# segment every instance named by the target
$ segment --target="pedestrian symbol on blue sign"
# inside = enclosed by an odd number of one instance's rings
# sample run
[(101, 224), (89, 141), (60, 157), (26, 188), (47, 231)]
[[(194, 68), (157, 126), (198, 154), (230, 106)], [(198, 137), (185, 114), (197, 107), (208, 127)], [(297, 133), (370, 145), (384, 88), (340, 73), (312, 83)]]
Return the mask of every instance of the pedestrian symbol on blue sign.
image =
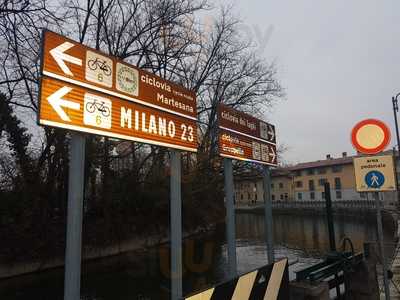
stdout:
[(375, 170), (367, 173), (365, 177), (365, 181), (368, 187), (371, 188), (379, 188), (383, 185), (385, 181), (385, 177), (384, 176), (381, 172)]

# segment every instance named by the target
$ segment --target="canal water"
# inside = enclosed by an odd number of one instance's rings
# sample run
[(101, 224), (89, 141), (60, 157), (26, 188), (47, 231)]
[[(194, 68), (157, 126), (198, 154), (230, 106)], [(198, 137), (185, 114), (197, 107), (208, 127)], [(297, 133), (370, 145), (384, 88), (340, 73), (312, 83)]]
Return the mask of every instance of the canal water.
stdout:
[[(170, 282), (169, 277), (169, 250), (167, 245), (141, 251), (136, 251), (113, 257), (92, 261), (83, 265), (81, 300), (156, 300), (169, 299)], [(319, 261), (329, 248), (329, 242), (325, 217), (321, 216), (274, 215), (274, 237), (276, 245), (276, 258), (287, 257), (291, 263), (297, 262), (291, 267), (290, 278), (294, 276), (293, 270), (298, 270), (310, 265)], [(227, 279), (227, 261), (226, 246), (224, 235), (219, 232), (185, 240), (183, 257), (184, 271), (184, 295), (199, 290)], [(56, 269), (36, 274), (23, 276), (6, 280), (0, 280), (0, 300), (63, 300), (63, 269)], [(238, 213), (236, 219), (238, 272), (242, 273), (250, 271), (267, 264), (267, 250), (265, 244), (264, 216), (248, 213)], [(355, 251), (362, 251), (364, 242), (376, 242), (376, 228), (374, 219), (363, 217), (335, 217), (336, 240), (339, 242), (345, 235), (353, 241)], [(385, 230), (384, 242), (391, 245), (387, 251), (389, 255), (393, 250), (393, 232)]]

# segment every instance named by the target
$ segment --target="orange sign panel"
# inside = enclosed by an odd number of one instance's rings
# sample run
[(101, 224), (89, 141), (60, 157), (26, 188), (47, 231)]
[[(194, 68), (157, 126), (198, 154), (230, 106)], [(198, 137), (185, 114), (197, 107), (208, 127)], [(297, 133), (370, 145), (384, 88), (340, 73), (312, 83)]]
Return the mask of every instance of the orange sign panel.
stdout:
[(225, 129), (250, 136), (252, 137), (261, 139), (268, 143), (276, 144), (275, 126), (253, 117), (245, 113), (236, 110), (230, 107), (223, 104), (219, 104), (218, 109), (218, 121), (219, 127)]
[(195, 120), (183, 117), (150, 107), (95, 91), (86, 89), (79, 86), (44, 76), (41, 83), (39, 124), (57, 127), (101, 135), (180, 149), (195, 152), (197, 151), (197, 133)]
[(196, 96), (194, 92), (167, 80), (103, 53), (90, 48), (52, 32), (46, 30), (43, 35), (42, 64), (42, 74), (39, 117), (39, 124), (147, 143), (195, 152), (197, 151), (197, 127)]
[(218, 108), (219, 140), (219, 152), (221, 156), (229, 158), (255, 162), (275, 166), (277, 165), (276, 141), (275, 130), (275, 126), (233, 109), (221, 103)]
[(87, 88), (129, 101), (141, 104), (195, 120), (197, 119), (196, 104), (196, 96), (194, 92), (172, 82), (138, 68), (121, 60), (115, 58), (49, 31), (44, 32), (44, 46), (42, 58), (42, 71), (43, 75)]

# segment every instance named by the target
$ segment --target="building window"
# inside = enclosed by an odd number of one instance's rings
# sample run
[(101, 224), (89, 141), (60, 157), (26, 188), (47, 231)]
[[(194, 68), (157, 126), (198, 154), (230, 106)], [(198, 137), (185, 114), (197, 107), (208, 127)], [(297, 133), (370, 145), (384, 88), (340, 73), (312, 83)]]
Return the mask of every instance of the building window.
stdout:
[(283, 200), (283, 194), (280, 194), (280, 200)]
[(283, 187), (283, 183), (279, 183), (279, 188), (282, 189)]
[(315, 180), (309, 180), (309, 189), (310, 191), (314, 191), (315, 190), (314, 181)]
[(243, 200), (243, 194), (241, 194), (241, 200)]
[(307, 175), (314, 175), (315, 171), (315, 169), (307, 169)]
[(297, 188), (299, 188), (303, 187), (303, 182), (301, 181), (296, 181), (295, 184)]
[(301, 170), (297, 170), (296, 172), (295, 170), (295, 174), (294, 172), (295, 176), (299, 176), (297, 177), (301, 176), (301, 172), (302, 174)]
[(257, 194), (255, 194), (255, 201), (257, 201)]
[(274, 189), (274, 185), (275, 184), (271, 183), (271, 189)]
[(327, 179), (326, 178), (323, 178), (319, 179), (319, 186), (324, 186), (324, 185), (327, 181)]
[(333, 180), (335, 180), (335, 189), (336, 189), (340, 190), (341, 188), (341, 181), (339, 177), (337, 177)]
[(313, 200), (315, 199), (315, 192), (310, 192), (310, 199)]
[(338, 165), (334, 166), (332, 166), (332, 172), (334, 173), (338, 173), (342, 171), (342, 166)]
[(284, 195), (284, 199), (287, 200), (288, 200), (288, 193), (285, 193)]
[(271, 198), (274, 202), (275, 198), (275, 195), (273, 194), (272, 193)]
[(323, 192), (321, 193), (322, 199), (325, 199), (325, 192)]
[(340, 191), (336, 191), (336, 199), (342, 199), (342, 192)]
[(251, 195), (252, 194), (248, 193), (248, 200), (251, 200)]
[(318, 168), (318, 174), (326, 174), (326, 168), (320, 167), (322, 168)]
[(302, 193), (298, 193), (297, 196), (298, 200), (302, 200)]

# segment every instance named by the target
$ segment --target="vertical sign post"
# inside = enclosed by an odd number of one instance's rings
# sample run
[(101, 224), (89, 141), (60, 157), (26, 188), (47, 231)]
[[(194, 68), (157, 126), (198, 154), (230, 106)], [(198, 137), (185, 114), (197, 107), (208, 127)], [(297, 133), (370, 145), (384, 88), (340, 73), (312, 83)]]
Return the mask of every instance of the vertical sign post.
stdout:
[(225, 185), (226, 207), (226, 228), (227, 250), (228, 258), (229, 274), (229, 278), (234, 278), (237, 273), (237, 267), (236, 246), (235, 223), (234, 193), (234, 184), (233, 175), (232, 160), (228, 158), (224, 158), (224, 169)]
[(271, 124), (265, 122), (223, 104), (219, 104), (218, 108), (219, 148), (219, 153), (224, 159), (225, 188), (227, 217), (227, 231), (228, 253), (229, 266), (235, 270), (230, 272), (231, 275), (236, 273), (235, 222), (234, 205), (233, 197), (234, 191), (234, 184), (232, 172), (232, 163), (231, 159), (235, 159), (250, 162), (263, 164), (263, 184), (264, 190), (265, 212), (266, 239), (268, 251), (268, 257), (269, 263), (274, 263), (273, 234), (272, 203), (271, 202), (270, 185), (271, 183), (269, 166), (277, 166), (276, 143), (275, 127)]
[(378, 240), (380, 252), (381, 253), (382, 267), (384, 284), (385, 294), (385, 298), (386, 300), (390, 300), (390, 294), (389, 281), (387, 271), (386, 259), (385, 256), (383, 238), (383, 231), (382, 222), (380, 197), (379, 192), (375, 192), (373, 196), (374, 196), (376, 205), (377, 217), (377, 224)]
[(176, 300), (181, 299), (182, 295), (182, 224), (181, 217), (182, 219), (181, 208), (182, 205), (181, 200), (181, 157), (180, 152), (173, 150), (171, 152), (171, 166), (170, 189), (170, 195), (171, 199), (170, 203), (171, 243), (171, 280), (172, 300)]
[(64, 300), (80, 300), (81, 259), (82, 224), (83, 202), (84, 180), (85, 139), (85, 137), (81, 134), (73, 132), (70, 143), (70, 155), (69, 178), (68, 195), (67, 218), (66, 256), (65, 263)]
[(272, 213), (271, 190), (271, 172), (269, 166), (263, 166), (263, 178), (264, 200), (265, 222), (265, 230), (267, 247), (268, 259), (268, 263), (271, 264), (275, 261), (274, 253), (273, 236), (273, 217)]

